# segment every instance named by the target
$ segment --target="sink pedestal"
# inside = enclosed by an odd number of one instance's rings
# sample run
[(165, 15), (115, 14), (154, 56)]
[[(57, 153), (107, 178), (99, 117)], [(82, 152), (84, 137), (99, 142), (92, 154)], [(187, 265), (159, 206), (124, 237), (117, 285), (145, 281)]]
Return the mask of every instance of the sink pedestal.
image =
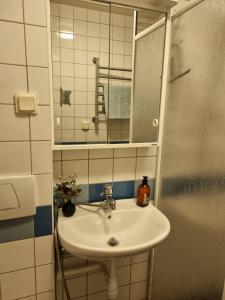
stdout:
[(109, 269), (108, 286), (108, 290), (107, 288), (108, 296), (109, 300), (112, 300), (117, 299), (118, 291), (118, 286), (116, 276), (116, 260), (113, 258), (109, 260)]

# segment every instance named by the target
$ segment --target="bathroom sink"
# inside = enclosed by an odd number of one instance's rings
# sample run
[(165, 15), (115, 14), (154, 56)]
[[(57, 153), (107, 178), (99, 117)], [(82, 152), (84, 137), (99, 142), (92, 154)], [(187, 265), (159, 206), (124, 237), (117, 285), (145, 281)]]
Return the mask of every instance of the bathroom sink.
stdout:
[(170, 231), (170, 224), (167, 218), (155, 207), (151, 204), (143, 208), (136, 206), (135, 199), (130, 199), (126, 200), (121, 200), (117, 201), (117, 206), (116, 210), (108, 211), (94, 207), (81, 206), (77, 207), (75, 215), (71, 217), (64, 217), (60, 212), (58, 220), (58, 233), (60, 241), (63, 247), (70, 253), (77, 256), (88, 259), (100, 259), (137, 254), (146, 250), (154, 247), (165, 239), (168, 235)]

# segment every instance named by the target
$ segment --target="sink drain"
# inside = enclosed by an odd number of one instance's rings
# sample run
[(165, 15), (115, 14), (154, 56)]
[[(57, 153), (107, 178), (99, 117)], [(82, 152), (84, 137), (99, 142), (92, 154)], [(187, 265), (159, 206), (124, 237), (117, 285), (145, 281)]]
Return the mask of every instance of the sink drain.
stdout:
[(113, 237), (109, 239), (107, 243), (109, 246), (114, 247), (119, 245), (119, 241), (115, 238)]

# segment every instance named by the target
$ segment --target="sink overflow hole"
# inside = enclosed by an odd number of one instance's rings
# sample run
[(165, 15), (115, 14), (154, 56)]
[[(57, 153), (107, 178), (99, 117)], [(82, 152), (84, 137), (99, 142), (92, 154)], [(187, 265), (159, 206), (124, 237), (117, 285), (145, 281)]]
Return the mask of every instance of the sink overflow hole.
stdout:
[(113, 237), (109, 239), (107, 243), (108, 245), (112, 247), (117, 246), (119, 245), (119, 241)]

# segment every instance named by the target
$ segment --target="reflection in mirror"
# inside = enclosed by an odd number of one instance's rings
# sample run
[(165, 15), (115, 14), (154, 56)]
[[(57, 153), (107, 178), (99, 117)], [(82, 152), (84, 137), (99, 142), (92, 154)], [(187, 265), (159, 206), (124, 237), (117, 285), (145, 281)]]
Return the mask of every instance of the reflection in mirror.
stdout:
[[(59, 10), (55, 10), (54, 2), (51, 3), (52, 58), (53, 70), (54, 129), (55, 144), (126, 143), (130, 142), (130, 118), (133, 114), (131, 110), (132, 80), (133, 74), (132, 70), (134, 35), (134, 8), (96, 2), (77, 0), (69, 3), (61, 0)], [(161, 18), (164, 14), (157, 12), (139, 10), (136, 26), (136, 33), (140, 32)]]

